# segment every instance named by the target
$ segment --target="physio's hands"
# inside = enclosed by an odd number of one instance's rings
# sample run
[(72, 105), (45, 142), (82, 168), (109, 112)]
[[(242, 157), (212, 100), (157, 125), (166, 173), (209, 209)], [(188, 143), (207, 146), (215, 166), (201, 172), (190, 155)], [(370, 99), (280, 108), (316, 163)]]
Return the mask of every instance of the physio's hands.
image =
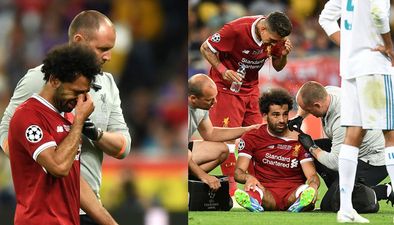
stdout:
[(85, 120), (83, 127), (82, 132), (85, 136), (94, 141), (96, 141), (100, 139), (102, 135), (102, 130), (96, 127), (96, 126), (90, 118), (89, 118)]
[(217, 177), (207, 174), (205, 175), (201, 178), (202, 182), (208, 185), (212, 190), (217, 191), (221, 186), (219, 179)]
[(256, 124), (252, 125), (245, 127), (245, 132), (256, 129), (258, 129), (263, 125), (261, 124)]
[(288, 127), (290, 131), (294, 131), (294, 130), (300, 133), (301, 127), (303, 121), (303, 117), (299, 116), (297, 116), (297, 117), (291, 120), (288, 120)]
[(310, 135), (304, 133), (300, 133), (298, 136), (298, 141), (301, 143), (305, 150), (309, 151), (311, 147), (317, 147), (315, 143), (311, 137)]

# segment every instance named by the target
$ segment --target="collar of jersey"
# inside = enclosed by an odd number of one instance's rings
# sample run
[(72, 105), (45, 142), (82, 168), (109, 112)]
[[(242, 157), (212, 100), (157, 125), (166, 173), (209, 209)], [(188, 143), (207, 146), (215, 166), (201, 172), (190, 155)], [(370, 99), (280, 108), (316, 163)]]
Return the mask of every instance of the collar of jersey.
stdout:
[(268, 128), (268, 124), (267, 123), (266, 129), (269, 135), (270, 135), (277, 138), (281, 139), (285, 141), (294, 141), (295, 139), (290, 138), (282, 136), (279, 136), (271, 133)]
[(258, 17), (253, 23), (251, 27), (251, 33), (254, 40), (257, 45), (261, 47), (263, 45), (263, 41), (262, 40), (260, 41), (258, 40), (255, 30), (256, 30), (256, 26), (257, 22), (266, 17), (264, 16), (260, 16), (262, 17)]
[(40, 102), (44, 105), (57, 113), (61, 114), (62, 115), (65, 113), (60, 113), (54, 106), (41, 96), (36, 93), (32, 95), (32, 98), (34, 98)]

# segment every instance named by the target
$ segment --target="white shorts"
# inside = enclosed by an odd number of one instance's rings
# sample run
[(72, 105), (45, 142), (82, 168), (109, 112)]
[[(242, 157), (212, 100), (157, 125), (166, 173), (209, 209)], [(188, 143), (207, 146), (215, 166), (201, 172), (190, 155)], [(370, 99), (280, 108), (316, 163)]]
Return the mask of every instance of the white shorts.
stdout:
[(393, 77), (390, 75), (384, 75), (377, 74), (373, 75), (367, 75), (351, 79), (342, 79), (341, 92), (341, 126), (358, 126), (367, 129), (394, 130), (394, 108)]

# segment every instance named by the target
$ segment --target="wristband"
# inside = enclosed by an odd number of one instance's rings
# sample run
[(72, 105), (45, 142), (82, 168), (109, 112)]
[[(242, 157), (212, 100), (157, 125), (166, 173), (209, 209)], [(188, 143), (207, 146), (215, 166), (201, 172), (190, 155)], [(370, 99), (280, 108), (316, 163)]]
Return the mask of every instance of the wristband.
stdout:
[(227, 68), (221, 63), (219, 63), (217, 67), (216, 68), (216, 69), (219, 73), (223, 75), (227, 70)]
[(99, 133), (97, 138), (98, 139), (94, 141), (98, 142), (102, 137), (104, 132), (101, 128), (97, 128), (97, 129)]
[(315, 144), (313, 145), (308, 149), (310, 153), (314, 153), (312, 152), (317, 149), (318, 148), (320, 148)]

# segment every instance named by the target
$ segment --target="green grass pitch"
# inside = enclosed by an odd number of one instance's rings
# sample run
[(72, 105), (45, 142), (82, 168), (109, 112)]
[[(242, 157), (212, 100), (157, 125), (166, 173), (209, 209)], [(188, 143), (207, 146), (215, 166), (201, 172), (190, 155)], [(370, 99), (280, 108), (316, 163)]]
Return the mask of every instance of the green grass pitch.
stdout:
[[(191, 225), (332, 225), (337, 225), (336, 218), (336, 213), (327, 213), (318, 211), (298, 213), (282, 212), (272, 212), (252, 213), (242, 208), (234, 208), (230, 211), (226, 212), (188, 212), (188, 224)], [(375, 225), (385, 225), (394, 224), (394, 207), (384, 201), (380, 201), (380, 209), (378, 213), (370, 214), (361, 214), (365, 217), (370, 220), (370, 224)], [(316, 208), (320, 208), (320, 201), (327, 189), (323, 181), (322, 181), (319, 190), (319, 198), (316, 204)], [(211, 172), (213, 174), (222, 174), (218, 168)]]

